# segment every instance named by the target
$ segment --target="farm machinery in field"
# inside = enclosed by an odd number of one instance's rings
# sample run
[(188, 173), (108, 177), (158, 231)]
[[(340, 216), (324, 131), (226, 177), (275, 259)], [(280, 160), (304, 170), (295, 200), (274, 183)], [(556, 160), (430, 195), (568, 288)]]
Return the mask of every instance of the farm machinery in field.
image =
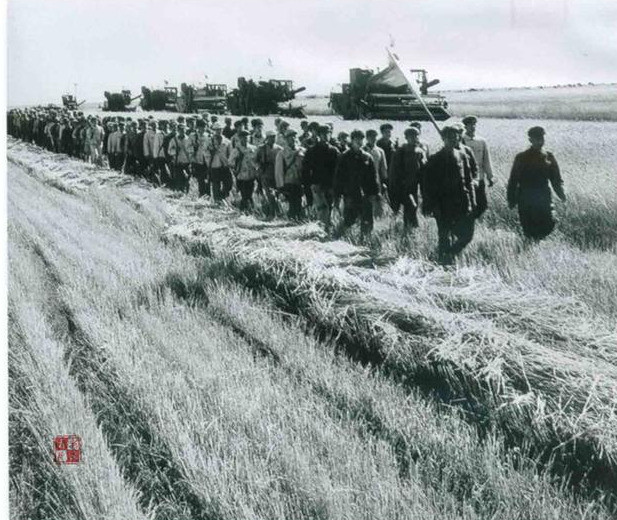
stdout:
[(178, 112), (190, 113), (201, 112), (206, 112), (216, 114), (223, 114), (227, 112), (227, 86), (224, 84), (207, 84), (200, 86), (182, 83), (179, 96), (176, 104)]
[(140, 104), (142, 109), (148, 111), (152, 110), (159, 111), (178, 111), (178, 89), (175, 87), (166, 86), (161, 89), (151, 89), (142, 85), (141, 92), (141, 100)]
[[(419, 88), (414, 92), (401, 70), (392, 62), (387, 68), (377, 73), (370, 69), (350, 68), (350, 82), (342, 85), (342, 92), (331, 94), (329, 105), (334, 111), (345, 119), (430, 120), (427, 108), (435, 120), (440, 121), (447, 120), (450, 116), (447, 110), (448, 104), (443, 96), (429, 93), (428, 89), (440, 82), (436, 79), (429, 81), (427, 77), (427, 71), (423, 69), (411, 69), (410, 71)], [(417, 98), (421, 96), (422, 102)]]
[(258, 115), (279, 114), (291, 117), (305, 117), (301, 107), (291, 107), (283, 108), (279, 107), (279, 103), (284, 103), (293, 100), (296, 94), (305, 90), (305, 87), (294, 89), (292, 80), (278, 80), (274, 79), (256, 82), (251, 79), (247, 80), (243, 77), (238, 77), (237, 88), (232, 90), (228, 97), (228, 105), (232, 115)]
[(68, 109), (71, 110), (75, 110), (84, 103), (85, 103), (85, 100), (82, 101), (78, 103), (75, 96), (71, 94), (64, 94), (63, 96), (62, 94), (62, 99), (63, 107)]
[(140, 95), (131, 98), (131, 90), (123, 90), (119, 93), (104, 92), (105, 100), (102, 109), (104, 111), (118, 112), (125, 111), (133, 111), (137, 108), (130, 106), (131, 102), (142, 96)]

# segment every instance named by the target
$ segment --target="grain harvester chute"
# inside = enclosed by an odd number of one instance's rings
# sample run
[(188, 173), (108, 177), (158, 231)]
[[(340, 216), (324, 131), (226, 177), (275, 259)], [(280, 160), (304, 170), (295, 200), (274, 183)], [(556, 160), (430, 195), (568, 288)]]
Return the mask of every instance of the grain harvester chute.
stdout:
[(224, 114), (227, 110), (227, 86), (224, 84), (207, 84), (200, 86), (182, 83), (179, 97), (177, 103), (177, 108), (179, 112), (189, 113), (200, 112), (207, 112), (215, 114)]
[(178, 88), (166, 86), (161, 89), (151, 89), (142, 85), (141, 106), (143, 110), (168, 111), (177, 111), (178, 107)]
[(228, 103), (230, 111), (235, 115), (247, 115), (251, 114), (258, 115), (278, 114), (287, 109), (279, 107), (279, 103), (283, 103), (291, 101), (297, 93), (304, 91), (305, 87), (294, 89), (292, 80), (278, 80), (274, 79), (256, 82), (240, 77), (238, 80), (238, 86), (228, 95)]
[(142, 96), (139, 95), (131, 98), (131, 90), (123, 90), (119, 93), (111, 93), (106, 91), (104, 94), (106, 99), (103, 106), (103, 110), (115, 112), (122, 111), (133, 111), (137, 107), (130, 107), (131, 102)]
[[(404, 120), (429, 120), (428, 114), (416, 95), (412, 90), (401, 72), (392, 62), (387, 68), (377, 73), (369, 69), (350, 68), (350, 82), (342, 85), (342, 93), (332, 93), (330, 97), (330, 105), (334, 111), (345, 119), (381, 119)], [(428, 81), (426, 70), (422, 69), (411, 69), (424, 104), (435, 120), (442, 121), (448, 119), (450, 115), (447, 111), (447, 103), (444, 97), (440, 95), (427, 93), (429, 88), (437, 84), (439, 80)]]

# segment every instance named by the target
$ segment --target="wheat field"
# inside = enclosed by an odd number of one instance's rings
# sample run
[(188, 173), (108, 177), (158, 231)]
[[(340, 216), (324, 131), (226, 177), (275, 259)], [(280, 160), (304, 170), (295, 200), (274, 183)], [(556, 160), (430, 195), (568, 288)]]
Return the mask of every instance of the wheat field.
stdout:
[[(299, 519), (317, 518), (608, 519), (617, 514), (617, 426), (614, 408), (617, 395), (617, 185), (614, 176), (617, 123), (480, 119), (478, 133), (490, 141), (497, 181), (473, 242), (453, 269), (439, 268), (432, 260), (437, 235), (433, 220), (423, 219), (415, 235), (403, 236), (401, 216), (379, 219), (370, 241), (362, 241), (356, 228), (338, 241), (329, 241), (317, 224), (262, 220), (258, 215), (240, 216), (234, 206), (218, 207), (192, 193), (187, 197), (12, 140), (8, 140), (10, 436), (12, 518)], [(540, 122), (547, 130), (547, 147), (554, 152), (563, 171), (568, 204), (558, 205), (559, 229), (541, 244), (528, 244), (520, 235), (515, 214), (505, 204), (504, 191), (513, 155), (526, 147), (525, 129)], [(84, 463), (74, 466), (55, 466), (50, 457), (52, 437), (77, 432), (84, 440)], [(377, 127), (379, 122), (336, 122), (336, 128)], [(435, 151), (438, 134), (426, 124), (423, 137)], [(395, 134), (402, 134), (403, 123), (395, 123)]]

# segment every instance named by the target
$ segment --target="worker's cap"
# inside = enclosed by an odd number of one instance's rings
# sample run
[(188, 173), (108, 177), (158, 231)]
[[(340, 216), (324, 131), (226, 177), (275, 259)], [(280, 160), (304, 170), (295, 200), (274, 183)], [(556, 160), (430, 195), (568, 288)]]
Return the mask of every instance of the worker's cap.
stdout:
[(317, 128), (317, 133), (320, 135), (326, 135), (330, 133), (331, 131), (330, 127), (326, 125), (318, 125)]
[(265, 136), (266, 138), (271, 137), (276, 137), (276, 132), (275, 132), (271, 130), (267, 130)]
[(249, 118), (245, 116), (241, 118), (241, 121), (245, 123), (248, 123), (249, 122)]
[(459, 130), (452, 125), (446, 125), (441, 129), (441, 133), (442, 137), (455, 136), (456, 136), (460, 135)]
[(285, 132), (285, 138), (293, 137), (297, 136), (297, 131), (292, 129), (291, 129)]
[(463, 133), (465, 131), (465, 127), (463, 123), (459, 122), (456, 122), (451, 124), (451, 126), (456, 129), (459, 133)]
[(279, 128), (288, 128), (290, 126), (288, 121), (281, 120), (279, 124)]
[(339, 139), (349, 137), (349, 133), (348, 133), (345, 131), (340, 131), (337, 136)]
[(541, 137), (545, 135), (545, 131), (543, 127), (538, 126), (534, 126), (528, 130), (528, 136), (533, 138), (534, 137)]
[(307, 127), (309, 126), (309, 122), (305, 120), (303, 120), (300, 122), (300, 126), (303, 128)]
[(243, 129), (239, 131), (237, 135), (240, 137), (247, 137), (251, 134), (246, 130)]
[[(314, 121), (308, 124), (308, 129), (312, 131), (319, 131), (320, 126), (318, 122)], [(323, 125), (321, 126), (325, 126), (327, 125)], [(328, 129), (330, 128), (328, 127), (327, 127)]]
[(419, 130), (421, 130), (421, 123), (416, 121), (414, 121), (410, 123), (410, 127), (414, 127), (418, 129)]
[(382, 132), (388, 130), (393, 130), (393, 125), (389, 123), (385, 123), (380, 126), (380, 131)]
[(377, 131), (373, 129), (370, 129), (366, 131), (366, 137), (373, 136), (377, 137), (378, 133)]
[(414, 127), (410, 127), (406, 129), (405, 128), (404, 134), (405, 138), (414, 137), (416, 137), (420, 135), (420, 133), (418, 129)]
[(467, 116), (465, 116), (462, 120), (462, 122), (464, 125), (476, 123), (478, 120), (477, 116), (469, 115)]
[(211, 128), (214, 130), (218, 130), (222, 129), (221, 125), (217, 122), (215, 122), (212, 126)]
[(167, 127), (168, 123), (168, 121), (163, 119), (164, 120), (160, 120), (158, 123), (160, 127)]
[(228, 123), (232, 122), (232, 118), (230, 117), (225, 117), (225, 121), (226, 123), (230, 122)]
[(178, 123), (181, 123), (185, 121), (185, 117), (180, 115), (181, 116), (178, 116), (176, 120), (177, 120)]
[(205, 128), (206, 126), (206, 121), (205, 121), (202, 119), (198, 119), (196, 122), (196, 127), (199, 128)]
[(365, 136), (364, 132), (362, 130), (356, 129), (351, 132), (350, 137), (352, 140), (355, 139), (363, 139)]
[(241, 120), (236, 120), (238, 121), (235, 121), (233, 126), (237, 128), (238, 127), (242, 126), (242, 124), (243, 124)]
[(251, 120), (251, 126), (255, 127), (256, 126), (261, 125), (259, 126), (263, 126), (264, 123), (262, 119), (260, 118), (256, 118)]
[(123, 128), (126, 126), (124, 122), (122, 122), (122, 121), (118, 123), (118, 127)]
[(214, 115), (210, 115), (212, 116), (209, 116), (210, 121), (213, 123), (217, 121), (218, 121), (218, 116)]

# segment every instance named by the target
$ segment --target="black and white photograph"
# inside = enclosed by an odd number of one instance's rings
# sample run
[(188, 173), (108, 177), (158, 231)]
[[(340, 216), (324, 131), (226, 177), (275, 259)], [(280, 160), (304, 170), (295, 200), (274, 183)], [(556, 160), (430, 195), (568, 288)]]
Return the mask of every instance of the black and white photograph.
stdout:
[(5, 352), (2, 366), (6, 469), (3, 495), (9, 520), (608, 520), (617, 518), (617, 2), (613, 0), (60, 0), (7, 0), (4, 5), (6, 40), (4, 147), (6, 159), (2, 180)]

